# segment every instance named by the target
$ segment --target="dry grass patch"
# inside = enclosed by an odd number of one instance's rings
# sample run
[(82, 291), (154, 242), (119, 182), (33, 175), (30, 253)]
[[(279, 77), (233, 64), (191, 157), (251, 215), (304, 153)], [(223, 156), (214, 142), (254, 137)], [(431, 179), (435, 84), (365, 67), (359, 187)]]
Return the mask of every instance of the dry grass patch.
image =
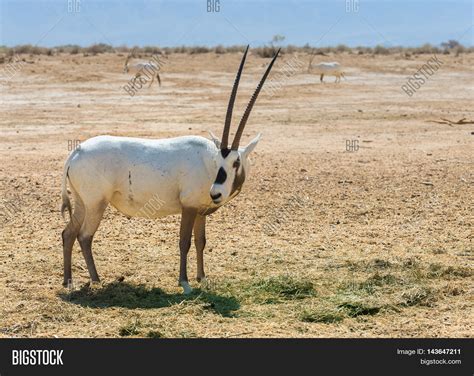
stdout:
[(312, 282), (308, 280), (299, 279), (289, 276), (279, 276), (266, 279), (257, 280), (250, 283), (245, 290), (248, 298), (253, 301), (268, 304), (280, 303), (289, 300), (297, 300), (315, 296), (315, 291)]
[[(418, 261), (411, 259), (399, 264), (377, 259), (373, 262), (365, 262), (363, 268), (355, 263), (347, 263), (348, 270), (377, 270), (371, 275), (362, 281), (352, 278), (338, 284), (333, 293), (325, 296), (318, 296), (319, 301), (313, 302), (312, 308), (303, 308), (299, 316), (300, 320), (304, 322), (334, 324), (349, 318), (355, 318), (361, 316), (373, 316), (383, 312), (399, 312), (405, 308), (417, 306), (424, 307), (433, 307), (442, 296), (455, 296), (465, 293), (463, 289), (453, 285), (448, 285), (441, 289), (428, 285), (435, 280), (470, 277), (472, 271), (468, 268), (454, 267), (446, 267), (439, 264), (432, 264), (428, 266), (424, 266)], [(384, 269), (384, 273), (379, 271)]]

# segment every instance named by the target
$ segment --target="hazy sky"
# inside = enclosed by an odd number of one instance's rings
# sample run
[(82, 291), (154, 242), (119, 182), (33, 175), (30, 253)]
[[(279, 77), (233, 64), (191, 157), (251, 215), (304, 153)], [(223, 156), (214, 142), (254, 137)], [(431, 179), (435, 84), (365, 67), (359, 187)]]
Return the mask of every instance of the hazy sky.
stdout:
[(101, 42), (114, 45), (155, 45), (164, 46), (187, 45), (218, 45), (249, 44), (256, 46), (266, 43), (276, 34), (285, 35), (285, 44), (324, 46), (343, 44), (354, 46), (360, 45), (373, 46), (377, 44), (415, 46), (427, 43), (438, 44), (449, 39), (455, 39), (468, 46), (473, 46), (473, 0), (433, 0), (404, 1), (388, 0), (296, 1), (244, 0), (239, 1), (219, 0), (220, 12), (207, 12), (208, 0), (193, 0), (161, 1), (154, 0), (122, 1), (57, 0), (49, 1), (0, 0), (0, 45), (30, 44), (50, 47), (67, 44), (78, 44), (83, 46)]

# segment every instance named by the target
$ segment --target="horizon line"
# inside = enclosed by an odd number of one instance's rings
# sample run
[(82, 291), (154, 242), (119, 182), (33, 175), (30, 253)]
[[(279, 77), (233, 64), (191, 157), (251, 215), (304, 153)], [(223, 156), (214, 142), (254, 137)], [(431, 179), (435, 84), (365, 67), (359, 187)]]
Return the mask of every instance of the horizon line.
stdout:
[[(190, 48), (203, 48), (214, 49), (219, 47), (228, 48), (245, 47), (247, 44), (223, 44), (223, 43), (211, 45), (205, 44), (187, 44), (169, 45), (147, 44), (140, 45), (134, 44), (120, 44), (116, 45), (100, 42), (99, 43), (83, 44), (77, 44), (73, 43), (50, 46), (27, 43), (11, 45), (5, 44), (0, 44), (0, 48), (16, 48), (24, 46), (29, 46), (38, 48), (51, 49), (66, 47), (70, 47), (89, 48), (93, 46), (106, 46), (114, 49), (121, 48)], [(273, 45), (269, 43), (260, 44), (256, 44), (250, 48), (281, 48), (286, 48), (291, 47), (304, 49), (305, 48), (322, 49), (329, 48), (333, 49), (338, 47), (351, 49), (364, 48), (370, 48), (381, 47), (389, 49), (396, 48), (420, 48), (425, 46), (438, 47), (443, 48), (443, 44), (453, 41), (457, 42), (459, 46), (467, 48), (474, 47), (471, 45), (462, 43), (455, 39), (451, 39), (440, 43), (435, 44), (428, 42), (415, 45), (389, 45), (384, 43), (363, 45), (352, 45), (343, 43), (320, 46), (315, 46), (308, 43), (302, 44), (284, 44), (278, 43)]]

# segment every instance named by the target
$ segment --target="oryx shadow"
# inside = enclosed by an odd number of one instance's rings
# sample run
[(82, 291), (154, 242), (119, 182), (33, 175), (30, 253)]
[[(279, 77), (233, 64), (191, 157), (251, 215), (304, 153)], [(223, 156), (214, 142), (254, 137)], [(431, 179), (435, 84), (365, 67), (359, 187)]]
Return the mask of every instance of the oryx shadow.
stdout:
[(226, 317), (235, 317), (235, 312), (241, 307), (239, 302), (234, 296), (223, 296), (206, 290), (198, 289), (194, 289), (192, 293), (187, 295), (180, 293), (167, 293), (163, 290), (155, 287), (151, 288), (141, 284), (137, 285), (125, 282), (115, 282), (105, 285), (91, 288), (89, 284), (85, 284), (80, 289), (68, 292), (59, 293), (60, 298), (70, 303), (92, 308), (101, 308), (118, 307), (134, 309), (136, 308), (149, 309), (169, 307), (181, 304), (184, 302), (195, 302), (198, 304), (202, 304), (203, 308)]

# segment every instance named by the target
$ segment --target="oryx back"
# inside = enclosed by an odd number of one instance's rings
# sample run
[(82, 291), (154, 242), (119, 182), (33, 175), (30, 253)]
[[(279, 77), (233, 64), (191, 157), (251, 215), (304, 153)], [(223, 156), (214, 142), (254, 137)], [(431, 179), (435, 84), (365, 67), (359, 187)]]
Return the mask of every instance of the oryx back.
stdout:
[(69, 162), (68, 177), (71, 186), (76, 193), (87, 201), (97, 202), (102, 201), (109, 202), (121, 212), (130, 217), (134, 216), (156, 218), (172, 214), (180, 214), (183, 206), (203, 209), (213, 203), (208, 195), (216, 172), (215, 157), (218, 151), (213, 142), (202, 137), (190, 136), (158, 140), (151, 140), (135, 138), (106, 136), (99, 136), (87, 140), (71, 156)]

